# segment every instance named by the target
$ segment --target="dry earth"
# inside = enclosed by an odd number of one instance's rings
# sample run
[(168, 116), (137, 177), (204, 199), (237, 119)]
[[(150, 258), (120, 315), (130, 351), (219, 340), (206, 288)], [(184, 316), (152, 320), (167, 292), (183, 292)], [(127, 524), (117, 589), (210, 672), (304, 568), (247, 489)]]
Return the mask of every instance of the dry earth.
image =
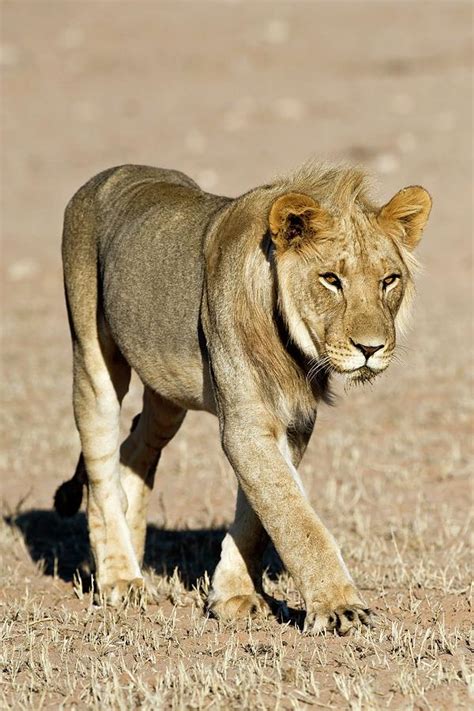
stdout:
[[(353, 2), (314, 3), (5, 2), (2, 6), (2, 353), (3, 357), (1, 487), (4, 517), (0, 532), (0, 704), (2, 708), (185, 709), (331, 708), (336, 709), (459, 709), (468, 708), (471, 561), (468, 534), (471, 511), (472, 422), (471, 103), (471, 4), (455, 2)], [(54, 488), (72, 472), (79, 451), (70, 402), (71, 380), (70, 347), (62, 291), (59, 245), (63, 207), (75, 189), (94, 173), (110, 165), (132, 162), (178, 167), (209, 189), (235, 195), (312, 156), (361, 162), (379, 176), (381, 200), (406, 184), (423, 183), (434, 195), (433, 217), (420, 253), (426, 269), (420, 280), (415, 325), (398, 362), (377, 385), (343, 396), (336, 408), (324, 408), (301, 471), (313, 503), (336, 535), (356, 579), (378, 615), (376, 628), (349, 638), (303, 636), (296, 624), (246, 622), (228, 628), (204, 617), (202, 609), (208, 578), (218, 557), (222, 530), (232, 518), (235, 483), (218, 445), (216, 422), (209, 416), (193, 412), (164, 455), (150, 511), (147, 570), (157, 595), (145, 611), (95, 608), (75, 573), (88, 553), (84, 514), (63, 522), (50, 510)], [(267, 588), (299, 609), (301, 602), (290, 581), (271, 555)], [(125, 406), (124, 427), (139, 409), (139, 389), (136, 382)]]

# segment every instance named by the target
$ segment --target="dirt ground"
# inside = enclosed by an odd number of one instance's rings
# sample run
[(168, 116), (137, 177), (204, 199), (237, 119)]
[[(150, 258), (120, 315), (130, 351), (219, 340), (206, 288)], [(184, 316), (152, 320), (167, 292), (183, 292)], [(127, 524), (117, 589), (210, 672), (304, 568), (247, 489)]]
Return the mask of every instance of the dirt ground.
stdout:
[[(69, 708), (88, 709), (304, 709), (461, 709), (468, 708), (471, 557), (468, 538), (472, 501), (472, 221), (471, 4), (455, 2), (345, 2), (252, 3), (40, 2), (5, 2), (2, 7), (2, 400), (0, 567), (0, 707), (16, 709)], [(94, 607), (76, 572), (88, 554), (84, 514), (63, 522), (51, 511), (53, 490), (73, 472), (79, 449), (71, 408), (71, 353), (63, 297), (59, 250), (62, 211), (76, 187), (104, 167), (131, 162), (179, 168), (210, 190), (235, 196), (310, 157), (363, 163), (376, 176), (381, 201), (405, 185), (423, 183), (435, 198), (432, 219), (419, 253), (425, 268), (420, 280), (414, 327), (400, 352), (401, 358), (374, 386), (341, 395), (337, 408), (324, 407), (301, 471), (312, 502), (336, 536), (356, 580), (378, 617), (374, 628), (348, 638), (303, 636), (296, 611), (293, 624), (254, 620), (228, 627), (204, 616), (202, 606), (224, 531), (233, 514), (235, 482), (219, 446), (215, 419), (192, 412), (162, 458), (150, 509), (146, 569), (157, 593), (145, 611)], [(270, 554), (267, 589), (299, 610), (301, 601), (286, 573)], [(125, 404), (124, 428), (140, 408), (140, 388), (135, 381)]]

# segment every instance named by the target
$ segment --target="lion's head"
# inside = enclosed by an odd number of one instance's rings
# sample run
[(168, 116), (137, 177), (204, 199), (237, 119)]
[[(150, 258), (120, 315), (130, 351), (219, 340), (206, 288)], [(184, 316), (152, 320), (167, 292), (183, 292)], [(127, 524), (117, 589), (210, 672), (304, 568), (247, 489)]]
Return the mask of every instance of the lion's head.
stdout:
[(347, 186), (339, 184), (339, 193), (332, 191), (321, 201), (301, 192), (287, 192), (273, 201), (269, 216), (269, 226), (274, 248), (280, 306), (292, 338), (306, 355), (315, 359), (315, 368), (323, 368), (345, 374), (351, 382), (370, 380), (385, 369), (393, 357), (396, 340), (396, 328), (405, 317), (413, 295), (413, 272), (416, 262), (412, 253), (419, 242), (431, 209), (431, 199), (426, 190), (418, 186), (409, 187), (398, 192), (383, 208), (377, 208), (362, 195), (362, 179), (349, 173), (346, 177)]

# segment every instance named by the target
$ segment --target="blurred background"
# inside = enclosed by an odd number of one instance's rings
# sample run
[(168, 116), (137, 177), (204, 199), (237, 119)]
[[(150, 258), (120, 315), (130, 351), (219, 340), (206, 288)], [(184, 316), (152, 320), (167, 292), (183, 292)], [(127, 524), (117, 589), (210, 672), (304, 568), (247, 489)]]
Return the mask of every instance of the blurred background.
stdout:
[[(472, 443), (469, 416), (472, 270), (471, 257), (471, 4), (456, 2), (352, 2), (6, 2), (2, 9), (2, 280), (4, 317), (2, 351), (5, 364), (2, 497), (12, 505), (29, 491), (29, 505), (50, 507), (53, 488), (72, 472), (79, 449), (70, 403), (71, 381), (70, 344), (62, 291), (60, 244), (63, 208), (76, 189), (90, 177), (108, 166), (131, 162), (176, 168), (189, 174), (208, 190), (234, 196), (297, 165), (309, 157), (360, 163), (373, 173), (381, 202), (405, 185), (421, 183), (433, 194), (434, 210), (419, 254), (424, 265), (414, 325), (401, 359), (377, 385), (342, 399), (338, 408), (321, 410), (319, 429), (302, 468), (310, 491), (328, 473), (342, 483), (349, 474), (368, 478), (377, 469), (384, 483), (388, 471), (409, 481), (412, 491), (402, 502), (408, 514), (419, 496), (433, 505), (446, 497), (446, 481), (460, 506), (465, 499), (468, 449)], [(216, 422), (207, 415), (191, 414), (164, 457), (157, 486), (165, 492), (153, 499), (151, 516), (159, 516), (163, 506), (174, 524), (200, 525), (214, 516), (227, 521), (233, 511), (233, 480), (219, 451)], [(136, 382), (126, 405), (128, 417), (140, 409), (140, 393)], [(423, 489), (423, 475), (431, 485)]]

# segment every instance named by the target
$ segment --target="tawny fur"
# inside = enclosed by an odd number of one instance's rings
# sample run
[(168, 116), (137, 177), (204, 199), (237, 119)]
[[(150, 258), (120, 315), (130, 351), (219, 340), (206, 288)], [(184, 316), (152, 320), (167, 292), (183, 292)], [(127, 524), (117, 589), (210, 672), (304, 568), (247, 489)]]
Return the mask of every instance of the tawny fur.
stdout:
[[(334, 540), (308, 502), (296, 471), (311, 434), (319, 401), (328, 400), (331, 372), (345, 373), (350, 382), (369, 380), (387, 367), (395, 348), (395, 324), (412, 297), (415, 260), (411, 255), (429, 215), (431, 200), (422, 187), (404, 189), (381, 209), (369, 199), (366, 179), (362, 171), (308, 164), (295, 173), (233, 199), (207, 194), (182, 173), (140, 166), (124, 166), (100, 173), (79, 190), (66, 209), (63, 243), (64, 278), (74, 355), (74, 410), (84, 457), (72, 482), (57, 497), (58, 506), (67, 514), (80, 504), (78, 488), (87, 471), (88, 522), (99, 592), (113, 603), (141, 586), (147, 505), (161, 451), (178, 430), (188, 409), (206, 410), (219, 416), (222, 446), (238, 477), (239, 493), (235, 519), (224, 542), (221, 560), (214, 574), (209, 603), (216, 614), (226, 617), (265, 607), (261, 579), (261, 556), (270, 536), (306, 601), (308, 630), (346, 629), (367, 621), (367, 612)], [(126, 441), (119, 447), (119, 413), (133, 367), (144, 384), (144, 410)], [(69, 505), (63, 500), (69, 491), (77, 498)]]

